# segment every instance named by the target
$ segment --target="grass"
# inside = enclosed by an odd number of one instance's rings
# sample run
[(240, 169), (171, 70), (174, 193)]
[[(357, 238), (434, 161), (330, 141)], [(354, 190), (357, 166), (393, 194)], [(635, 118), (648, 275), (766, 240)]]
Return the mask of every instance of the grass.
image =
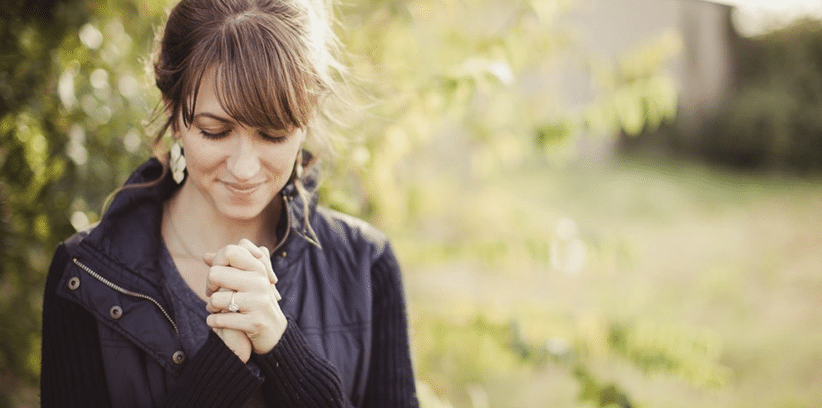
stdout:
[[(770, 174), (747, 174), (679, 162), (658, 162), (627, 159), (610, 165), (559, 169), (539, 166), (456, 187), (427, 180), (437, 199), (417, 205), (424, 222), (394, 235), (406, 272), (419, 378), (456, 407), (484, 407), (485, 400), (476, 398), (478, 387), (487, 394), (488, 407), (592, 406), (577, 399), (582, 390), (569, 365), (558, 362), (529, 363), (514, 350), (474, 345), (489, 333), (502, 333), (498, 343), (510, 346), (512, 332), (537, 350), (550, 341), (566, 342), (579, 356), (579, 360), (601, 381), (618, 385), (637, 407), (817, 407), (822, 401), (822, 300), (822, 180)], [(562, 244), (554, 228), (564, 217), (575, 221), (586, 251), (583, 265), (575, 274), (557, 270), (551, 262), (552, 245)], [(614, 329), (624, 327), (626, 344), (613, 344)], [(486, 319), (489, 329), (476, 329), (477, 319)], [(449, 329), (459, 334), (449, 337), (435, 334)], [(507, 329), (513, 322), (518, 331)]]

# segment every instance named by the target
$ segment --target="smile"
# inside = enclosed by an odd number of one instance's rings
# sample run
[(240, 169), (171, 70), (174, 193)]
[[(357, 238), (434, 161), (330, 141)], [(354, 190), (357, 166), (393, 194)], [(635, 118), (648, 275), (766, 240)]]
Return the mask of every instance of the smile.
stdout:
[(237, 194), (246, 195), (250, 194), (257, 190), (260, 186), (265, 183), (243, 184), (235, 183), (223, 182), (227, 189), (232, 192)]

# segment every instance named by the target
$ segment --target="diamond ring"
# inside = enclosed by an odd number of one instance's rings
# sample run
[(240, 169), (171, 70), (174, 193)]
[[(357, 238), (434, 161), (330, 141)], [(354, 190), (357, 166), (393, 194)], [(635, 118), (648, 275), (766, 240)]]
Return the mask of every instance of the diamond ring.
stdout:
[(228, 306), (227, 305), (227, 310), (234, 313), (239, 312), (239, 306), (235, 301), (236, 290), (232, 292), (231, 300)]

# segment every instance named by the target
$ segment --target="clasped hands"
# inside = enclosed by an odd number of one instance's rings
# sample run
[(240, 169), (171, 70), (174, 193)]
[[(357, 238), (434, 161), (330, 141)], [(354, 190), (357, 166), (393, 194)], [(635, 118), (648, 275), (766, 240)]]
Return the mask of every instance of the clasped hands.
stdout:
[[(279, 341), (287, 325), (287, 321), (278, 303), (281, 298), (275, 286), (277, 278), (271, 265), (270, 254), (266, 247), (258, 247), (245, 238), (236, 245), (227, 245), (215, 253), (204, 254), (203, 260), (209, 267), (206, 291), (207, 303), (206, 307), (210, 314), (205, 321), (235, 354), (245, 363), (250, 357), (252, 351), (258, 354), (268, 353)], [(237, 313), (228, 312), (228, 305), (233, 301), (239, 308)]]

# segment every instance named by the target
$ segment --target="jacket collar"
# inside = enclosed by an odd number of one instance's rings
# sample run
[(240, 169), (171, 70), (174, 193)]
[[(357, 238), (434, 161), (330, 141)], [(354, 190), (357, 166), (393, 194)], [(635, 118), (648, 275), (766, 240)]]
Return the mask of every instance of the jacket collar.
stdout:
[[(166, 172), (164, 177), (161, 163), (155, 158), (151, 158), (137, 169), (129, 178), (124, 189), (119, 192), (97, 226), (91, 230), (83, 241), (83, 245), (103, 254), (116, 264), (137, 273), (150, 282), (158, 289), (162, 281), (162, 273), (158, 263), (158, 255), (162, 246), (161, 229), (163, 204), (180, 186), (173, 180), (171, 172)], [(318, 239), (307, 223), (306, 210), (310, 216), (314, 212), (317, 202), (316, 191), (319, 171), (315, 167), (302, 178), (306, 193), (303, 197), (291, 180), (280, 193), (286, 204), (287, 224), (290, 230), (283, 245), (287, 245), (292, 253), (309, 244), (320, 245)]]

